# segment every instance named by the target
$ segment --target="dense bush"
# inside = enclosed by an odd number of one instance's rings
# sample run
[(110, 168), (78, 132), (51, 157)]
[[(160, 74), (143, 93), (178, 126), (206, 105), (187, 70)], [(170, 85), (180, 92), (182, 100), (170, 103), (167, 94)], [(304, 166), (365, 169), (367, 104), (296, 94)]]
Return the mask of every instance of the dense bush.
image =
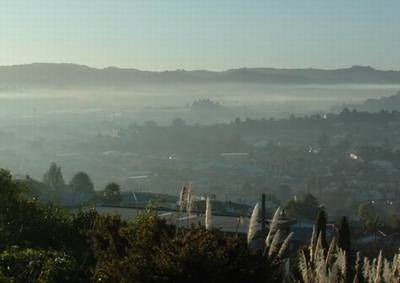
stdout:
[(4, 251), (0, 254), (0, 270), (4, 277), (4, 282), (28, 283), (31, 282), (61, 283), (68, 282), (76, 282), (78, 275), (76, 272), (77, 268), (77, 263), (73, 258), (63, 253), (36, 249), (22, 249), (13, 247)]
[[(41, 282), (58, 282), (51, 279), (59, 276), (54, 272), (59, 268), (63, 268), (64, 258), (73, 261), (76, 276), (72, 282), (86, 282), (90, 276), (88, 268), (93, 264), (93, 257), (89, 246), (88, 235), (98, 214), (92, 211), (73, 214), (61, 208), (51, 205), (42, 205), (33, 199), (28, 199), (24, 193), (28, 189), (13, 180), (9, 172), (0, 169), (0, 221), (0, 251), (2, 251), (2, 261), (3, 275), (13, 278), (13, 282), (25, 282), (18, 279), (25, 274), (21, 271), (25, 267), (27, 271), (41, 274)], [(45, 270), (35, 269), (29, 271), (30, 264), (38, 261)], [(15, 244), (19, 249), (11, 249)]]
[(249, 251), (245, 239), (231, 236), (224, 236), (220, 231), (207, 231), (201, 227), (194, 227), (188, 230), (178, 229), (174, 226), (168, 224), (154, 213), (150, 211), (141, 215), (130, 224), (123, 223), (116, 217), (105, 217), (99, 218), (93, 236), (93, 243), (97, 262), (94, 273), (94, 280), (102, 282), (255, 282), (259, 281), (268, 282), (273, 282), (278, 279), (279, 271), (273, 270), (271, 262), (259, 253)]

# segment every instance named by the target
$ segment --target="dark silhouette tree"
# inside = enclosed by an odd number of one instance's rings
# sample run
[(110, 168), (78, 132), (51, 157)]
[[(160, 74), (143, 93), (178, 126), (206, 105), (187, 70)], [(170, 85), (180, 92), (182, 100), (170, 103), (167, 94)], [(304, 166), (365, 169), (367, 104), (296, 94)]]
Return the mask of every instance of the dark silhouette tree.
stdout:
[(373, 218), (369, 219), (365, 221), (364, 226), (364, 230), (367, 232), (373, 233), (374, 235), (374, 243), (376, 246), (378, 233), (379, 232), (379, 228), (381, 225), (380, 217), (376, 216)]
[(372, 203), (369, 202), (365, 202), (358, 207), (358, 216), (365, 222), (366, 222), (373, 219), (377, 217), (380, 213), (376, 206)]
[(50, 166), (48, 170), (44, 175), (43, 179), (44, 183), (48, 185), (51, 189), (56, 190), (63, 189), (65, 185), (64, 179), (62, 174), (61, 167), (57, 166), (57, 164), (53, 162)]
[(307, 219), (312, 220), (316, 219), (317, 214), (320, 208), (319, 207), (319, 203), (317, 199), (312, 195), (310, 194), (306, 194), (303, 199), (297, 201), (293, 200), (291, 200), (286, 204), (285, 209), (290, 217), (301, 217)]
[(78, 192), (94, 192), (94, 187), (93, 183), (87, 173), (83, 172), (77, 172), (73, 177), (70, 182), (70, 185), (73, 191)]
[(313, 207), (317, 207), (319, 206), (319, 202), (315, 196), (311, 194), (307, 194), (306, 196), (305, 194), (303, 201), (305, 204), (306, 205)]
[[(337, 240), (338, 247), (345, 251), (346, 257), (346, 274), (348, 274), (348, 278), (352, 278), (354, 271), (351, 263), (352, 259), (351, 250), (351, 235), (349, 226), (347, 218), (343, 216), (340, 223), (338, 231)], [(346, 281), (349, 282), (351, 281)]]
[(103, 192), (103, 198), (105, 202), (110, 203), (118, 203), (121, 201), (120, 186), (116, 183), (111, 183), (107, 184)]
[(318, 236), (321, 236), (322, 243), (322, 247), (326, 250), (328, 246), (327, 244), (326, 237), (326, 229), (327, 217), (325, 212), (324, 209), (320, 209), (317, 216), (316, 223), (316, 232)]
[(173, 126), (171, 127), (180, 128), (181, 128), (185, 126), (185, 121), (181, 118), (177, 118), (173, 120), (171, 125)]
[(338, 231), (338, 235), (337, 239), (338, 241), (338, 246), (345, 251), (347, 255), (350, 253), (351, 245), (351, 239), (350, 230), (347, 218), (344, 216), (343, 216), (340, 223)]

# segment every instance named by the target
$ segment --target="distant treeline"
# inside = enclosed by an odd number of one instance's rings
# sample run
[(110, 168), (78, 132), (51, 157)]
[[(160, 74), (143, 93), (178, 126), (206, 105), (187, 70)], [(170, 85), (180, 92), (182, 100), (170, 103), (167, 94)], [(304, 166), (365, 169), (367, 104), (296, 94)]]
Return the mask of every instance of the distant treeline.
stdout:
[(141, 125), (133, 124), (119, 132), (119, 136), (108, 141), (116, 148), (138, 151), (164, 152), (168, 151), (188, 154), (193, 153), (207, 153), (214, 154), (224, 152), (250, 152), (255, 145), (271, 143), (293, 146), (303, 146), (318, 145), (322, 135), (326, 135), (332, 143), (342, 142), (346, 140), (356, 144), (377, 144), (390, 143), (395, 144), (400, 143), (400, 137), (398, 131), (398, 125), (400, 125), (400, 111), (381, 111), (376, 113), (360, 112), (356, 110), (350, 110), (346, 108), (340, 114), (321, 114), (299, 117), (293, 115), (285, 119), (264, 119), (256, 120), (248, 118), (244, 119), (238, 118), (230, 123), (210, 125), (187, 125), (183, 119), (175, 119), (170, 126), (159, 126), (154, 122), (150, 121)]

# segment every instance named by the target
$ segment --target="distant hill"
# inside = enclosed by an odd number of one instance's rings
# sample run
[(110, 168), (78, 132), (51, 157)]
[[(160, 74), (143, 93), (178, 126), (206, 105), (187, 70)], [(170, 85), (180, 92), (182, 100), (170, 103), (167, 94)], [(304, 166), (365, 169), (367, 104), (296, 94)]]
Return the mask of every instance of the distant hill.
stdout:
[(387, 96), (376, 99), (369, 99), (364, 102), (356, 107), (357, 109), (372, 112), (377, 112), (383, 110), (393, 111), (394, 110), (400, 111), (400, 91), (395, 95)]
[(218, 72), (202, 70), (188, 71), (183, 70), (156, 72), (110, 67), (103, 69), (92, 68), (87, 66), (72, 64), (44, 63), (35, 63), (26, 65), (0, 66), (0, 90), (12, 89), (16, 87), (44, 87), (57, 88), (105, 86), (110, 87), (127, 87), (142, 84), (189, 83), (250, 83), (273, 84), (400, 84), (400, 71), (384, 71), (362, 66), (355, 66), (348, 68), (332, 70), (312, 69), (287, 69), (265, 68), (248, 68), (234, 69)]
[(352, 110), (353, 109), (360, 111), (375, 112), (379, 112), (383, 110), (390, 111), (400, 111), (400, 90), (395, 95), (385, 96), (378, 98), (374, 98), (368, 99), (363, 102), (358, 104), (336, 105), (330, 109), (334, 112), (341, 112), (345, 108)]

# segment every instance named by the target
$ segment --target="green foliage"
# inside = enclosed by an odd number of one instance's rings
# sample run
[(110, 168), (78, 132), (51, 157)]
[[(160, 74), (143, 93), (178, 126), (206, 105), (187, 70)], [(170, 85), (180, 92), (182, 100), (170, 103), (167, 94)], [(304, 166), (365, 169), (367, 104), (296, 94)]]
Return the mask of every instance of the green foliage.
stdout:
[(73, 258), (63, 253), (36, 249), (22, 249), (14, 247), (3, 251), (0, 255), (0, 267), (1, 273), (8, 278), (9, 278), (10, 282), (21, 283), (37, 282), (42, 283), (53, 283), (76, 282), (77, 276), (76, 277), (77, 263)]
[(35, 234), (30, 228), (37, 228), (35, 221), (39, 215), (42, 209), (33, 201), (24, 199), (23, 194), (26, 189), (12, 179), (11, 175), (7, 170), (0, 169), (0, 204), (1, 202), (0, 211), (0, 245), (18, 243), (24, 240), (24, 238), (29, 237)]
[(58, 207), (50, 205), (46, 206), (40, 205), (37, 201), (24, 198), (23, 193), (25, 189), (19, 184), (13, 180), (8, 171), (0, 170), (0, 200), (2, 204), (0, 207), (0, 245), (19, 245), (35, 247), (52, 247), (61, 248), (68, 240), (67, 236), (71, 234), (71, 215), (66, 211)]
[(102, 282), (240, 282), (274, 281), (279, 277), (279, 271), (272, 271), (272, 263), (260, 254), (249, 252), (245, 239), (225, 236), (217, 231), (208, 231), (200, 227), (193, 227), (189, 230), (179, 229), (158, 217), (154, 212), (149, 211), (139, 216), (129, 225), (112, 216), (103, 217), (97, 222), (93, 238), (93, 245), (97, 261), (94, 273), (94, 280)]
[(318, 200), (312, 195), (308, 194), (303, 197), (303, 199), (295, 201), (296, 200), (291, 200), (286, 204), (285, 209), (285, 210), (290, 217), (303, 218), (311, 220), (315, 220), (320, 209)]
[(9, 171), (2, 169), (0, 169), (0, 200), (2, 204), (5, 204), (6, 202), (15, 200), (21, 198), (23, 192), (27, 189), (18, 184), (13, 180), (11, 175)]
[[(87, 244), (89, 236), (89, 232), (92, 228), (95, 220), (98, 216), (96, 212), (92, 211), (82, 212), (72, 214), (65, 210), (55, 206), (49, 205), (42, 205), (33, 200), (26, 199), (22, 193), (27, 190), (20, 184), (14, 181), (9, 172), (0, 169), (0, 200), (2, 204), (0, 208), (0, 249), (7, 249), (14, 245), (18, 245), (21, 249), (26, 248), (40, 249), (41, 253), (46, 255), (46, 251), (57, 250), (63, 253), (66, 252), (72, 256), (84, 267), (89, 266), (93, 262), (90, 248)], [(20, 251), (24, 250), (18, 250), (18, 254), (22, 256), (27, 254)], [(51, 268), (47, 276), (52, 277), (53, 272)], [(84, 275), (88, 278), (88, 273)], [(54, 282), (52, 281), (42, 281), (45, 282)]]
[(7, 213), (2, 214), (3, 222), (2, 228), (4, 232), (2, 239), (2, 243), (13, 244), (20, 244), (30, 246), (59, 246), (60, 242), (65, 238), (66, 232), (68, 229), (68, 221), (67, 212), (57, 207), (49, 206), (41, 206), (35, 201), (22, 200), (18, 201), (7, 203)]

